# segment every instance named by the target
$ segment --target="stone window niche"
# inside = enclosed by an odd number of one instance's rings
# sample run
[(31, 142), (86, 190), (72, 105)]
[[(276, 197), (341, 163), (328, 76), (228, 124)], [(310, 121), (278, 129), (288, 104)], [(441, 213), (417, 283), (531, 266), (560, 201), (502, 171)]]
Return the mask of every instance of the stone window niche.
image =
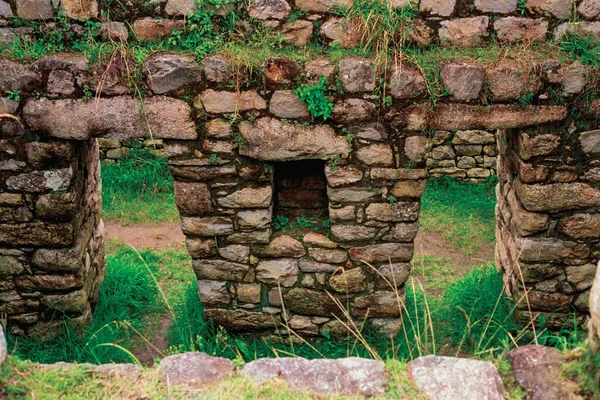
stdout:
[(273, 216), (281, 215), (292, 218), (304, 216), (322, 219), (328, 219), (328, 211), (327, 184), (325, 174), (325, 162), (321, 160), (300, 160), (302, 161), (279, 162), (274, 164), (274, 205)]

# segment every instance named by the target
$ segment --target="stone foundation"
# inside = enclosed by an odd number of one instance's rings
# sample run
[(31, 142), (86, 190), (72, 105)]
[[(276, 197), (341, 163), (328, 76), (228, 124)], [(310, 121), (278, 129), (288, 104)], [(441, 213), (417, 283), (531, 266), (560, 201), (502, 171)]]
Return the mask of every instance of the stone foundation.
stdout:
[[(484, 179), (498, 169), (499, 183), (497, 266), (504, 271), (507, 291), (517, 299), (520, 319), (539, 312), (547, 316), (551, 326), (559, 326), (573, 309), (584, 320), (587, 309), (586, 298), (600, 254), (599, 102), (590, 98), (598, 92), (598, 71), (574, 61), (549, 58), (528, 63), (506, 57), (485, 66), (457, 50), (456, 58), (441, 60), (440, 71), (427, 86), (421, 69), (400, 59), (387, 71), (378, 70), (375, 59), (347, 56), (336, 62), (324, 55), (301, 63), (290, 59), (270, 58), (261, 71), (249, 71), (221, 54), (208, 55), (199, 62), (192, 54), (153, 53), (146, 59), (133, 88), (126, 55), (92, 64), (81, 54), (52, 54), (30, 63), (0, 58), (0, 121), (0, 305), (14, 334), (47, 335), (57, 331), (64, 316), (79, 324), (88, 320), (102, 280), (103, 252), (96, 138), (102, 140), (108, 158), (118, 159), (128, 152), (117, 141), (161, 141), (175, 182), (175, 196), (206, 315), (233, 332), (287, 333), (290, 328), (304, 335), (345, 334), (340, 318), (366, 319), (389, 334), (401, 328), (399, 316), (409, 272), (428, 166), (431, 175), (449, 174), (464, 179)], [(510, 45), (523, 40), (542, 41), (550, 28), (559, 38), (566, 30), (595, 34), (595, 7), (579, 5), (579, 13), (588, 19), (577, 25), (558, 21), (569, 16), (558, 2), (530, 1), (532, 18), (517, 17), (516, 2), (497, 5), (478, 0), (470, 7), (464, 2), (422, 0), (409, 32), (411, 44), (485, 48), (486, 37), (495, 32), (499, 41)], [(145, 12), (130, 25), (139, 40), (154, 39), (186, 26), (182, 16), (194, 10), (195, 4), (171, 0), (154, 11)], [(276, 0), (276, 7), (257, 0), (246, 7), (249, 15), (284, 33), (291, 44), (303, 46), (316, 28), (310, 21), (285, 22), (292, 8), (283, 0)], [(294, 5), (312, 19), (322, 21), (319, 40), (346, 48), (359, 46), (354, 26), (329, 13), (329, 5), (304, 1)], [(299, 216), (312, 213), (330, 221), (328, 236), (307, 230), (290, 232), (274, 231), (273, 222), (277, 215)], [(313, 118), (307, 105), (293, 92), (300, 84), (330, 83), (322, 103), (332, 102), (329, 118)], [(128, 41), (127, 13), (103, 24), (103, 38)], [(78, 21), (96, 17), (98, 9), (81, 10), (63, 1), (66, 13)], [(1, 27), (1, 38), (34, 35), (28, 28)], [(40, 17), (18, 0), (7, 8), (21, 17)], [(44, 19), (55, 15), (51, 2), (39, 0)], [(430, 94), (431, 85), (441, 85), (438, 97)], [(73, 21), (74, 32), (83, 24)]]

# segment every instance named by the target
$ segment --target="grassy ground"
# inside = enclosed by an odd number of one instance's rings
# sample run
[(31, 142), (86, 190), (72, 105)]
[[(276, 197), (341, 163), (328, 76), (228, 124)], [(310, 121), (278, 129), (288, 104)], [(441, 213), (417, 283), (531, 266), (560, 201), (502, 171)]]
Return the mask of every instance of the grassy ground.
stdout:
[(124, 224), (168, 222), (177, 222), (179, 218), (174, 199), (172, 177), (168, 171), (166, 158), (157, 158), (149, 150), (141, 148), (134, 148), (129, 156), (122, 160), (117, 164), (102, 164), (102, 179), (103, 217), (108, 220), (116, 220)]

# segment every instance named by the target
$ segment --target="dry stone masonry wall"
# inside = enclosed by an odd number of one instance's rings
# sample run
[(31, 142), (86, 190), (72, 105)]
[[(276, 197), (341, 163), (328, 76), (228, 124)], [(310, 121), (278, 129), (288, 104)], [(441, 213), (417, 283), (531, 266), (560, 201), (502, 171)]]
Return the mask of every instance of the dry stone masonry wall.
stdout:
[[(0, 306), (13, 334), (45, 335), (56, 332), (63, 315), (80, 324), (89, 320), (103, 272), (103, 232), (100, 211), (97, 138), (103, 143), (107, 158), (118, 159), (128, 152), (117, 141), (161, 143), (175, 182), (175, 196), (206, 315), (233, 332), (286, 333), (290, 328), (302, 335), (345, 335), (344, 319), (369, 320), (376, 328), (392, 334), (401, 327), (399, 304), (404, 297), (426, 176), (448, 174), (465, 179), (483, 179), (499, 171), (496, 263), (505, 274), (506, 290), (517, 299), (519, 317), (526, 319), (529, 311), (544, 313), (556, 327), (575, 309), (584, 320), (589, 290), (600, 255), (600, 103), (592, 97), (598, 90), (597, 71), (572, 59), (545, 54), (532, 60), (503, 57), (485, 65), (462, 53), (440, 60), (436, 79), (444, 93), (432, 99), (430, 76), (409, 61), (396, 61), (389, 70), (381, 70), (375, 59), (350, 54), (338, 59), (322, 54), (306, 59), (273, 57), (258, 72), (245, 70), (225, 52), (205, 56), (200, 62), (192, 54), (155, 51), (144, 60), (139, 80), (132, 85), (127, 55), (116, 52), (108, 59), (92, 63), (81, 53), (56, 53), (33, 60), (0, 59), (0, 196)], [(411, 22), (411, 39), (416, 46), (484, 46), (493, 32), (500, 42), (541, 41), (575, 30), (597, 35), (600, 11), (596, 2), (529, 0), (525, 19), (514, 1), (464, 1), (420, 0), (420, 17)], [(284, 0), (256, 0), (248, 5), (231, 3), (227, 6), (246, 11), (254, 23), (278, 28), (291, 44), (301, 46), (310, 40), (356, 47), (363, 35), (331, 10), (334, 5), (349, 6), (349, 2), (298, 0), (293, 7)], [(149, 7), (100, 10), (95, 2), (62, 1), (61, 6), (75, 28), (90, 18), (103, 21), (102, 36), (116, 40), (153, 39), (185, 28), (184, 16), (197, 9), (194, 1), (172, 0)], [(275, 231), (274, 220), (279, 212), (297, 216), (302, 209), (314, 209), (330, 220), (330, 233)], [(314, 118), (294, 89), (321, 81), (337, 87), (326, 92), (332, 107), (330, 119)], [(51, 19), (56, 16), (53, 1), (0, 2), (0, 18)], [(1, 41), (38, 34), (25, 27), (7, 26), (0, 28)], [(574, 9), (581, 20), (577, 25), (566, 21)], [(295, 21), (288, 17), (293, 9), (304, 17)], [(219, 7), (216, 18), (228, 10)], [(384, 81), (389, 92), (380, 93)]]

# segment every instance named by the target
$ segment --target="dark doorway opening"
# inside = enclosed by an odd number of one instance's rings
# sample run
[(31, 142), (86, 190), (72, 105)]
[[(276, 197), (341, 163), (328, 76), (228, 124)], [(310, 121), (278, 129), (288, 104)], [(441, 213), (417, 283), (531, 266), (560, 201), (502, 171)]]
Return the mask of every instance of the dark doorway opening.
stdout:
[(274, 215), (282, 215), (288, 217), (299, 217), (304, 216), (317, 217), (323, 219), (328, 218), (328, 202), (326, 186), (326, 178), (324, 173), (325, 167), (325, 162), (321, 160), (306, 160), (302, 161), (282, 162), (274, 164), (275, 172), (274, 178), (275, 198), (275, 204)]

